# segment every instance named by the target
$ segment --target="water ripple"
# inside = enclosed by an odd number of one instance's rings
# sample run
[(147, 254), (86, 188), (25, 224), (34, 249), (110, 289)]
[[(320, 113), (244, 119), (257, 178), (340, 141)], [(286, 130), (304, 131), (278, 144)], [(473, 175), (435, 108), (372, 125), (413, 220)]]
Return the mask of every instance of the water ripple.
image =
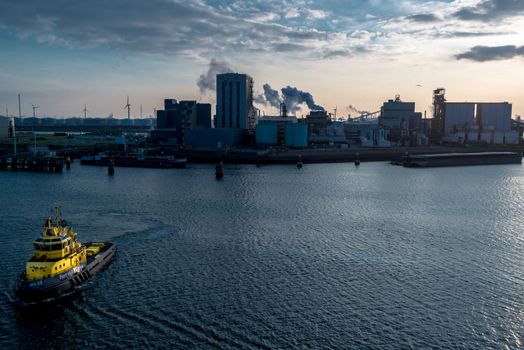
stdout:
[(103, 168), (83, 167), (75, 163), (71, 173), (55, 176), (2, 172), (0, 178), (5, 185), (1, 198), (10, 205), (3, 208), (0, 265), (4, 267), (0, 282), (2, 292), (12, 293), (14, 282), (31, 250), (31, 240), (35, 238), (52, 202), (61, 201), (65, 217), (74, 224), (83, 240), (113, 240), (119, 247), (118, 257), (108, 269), (93, 278), (77, 298), (48, 309), (25, 312), (14, 307), (4, 295), (0, 299), (0, 348), (91, 348), (300, 349), (399, 349), (437, 348), (442, 349), (522, 349), (524, 329), (524, 214), (524, 170), (523, 166), (477, 167), (409, 170), (384, 163), (364, 163), (359, 168), (346, 164), (305, 165), (300, 171), (293, 166), (226, 166), (224, 181), (215, 181), (212, 166), (194, 165), (184, 170), (120, 169), (112, 179), (107, 177)]

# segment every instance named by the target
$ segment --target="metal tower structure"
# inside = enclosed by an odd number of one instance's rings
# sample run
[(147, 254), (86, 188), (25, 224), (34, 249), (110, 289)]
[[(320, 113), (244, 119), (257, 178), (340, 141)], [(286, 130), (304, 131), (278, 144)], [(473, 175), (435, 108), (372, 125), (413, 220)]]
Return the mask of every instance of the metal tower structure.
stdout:
[(127, 109), (128, 115), (128, 119), (130, 119), (130, 116), (131, 106), (129, 102), (129, 96), (127, 96), (127, 102), (123, 109)]
[(432, 127), (431, 134), (433, 138), (440, 139), (444, 135), (445, 115), (446, 104), (445, 93), (445, 88), (438, 88), (433, 91), (433, 123)]

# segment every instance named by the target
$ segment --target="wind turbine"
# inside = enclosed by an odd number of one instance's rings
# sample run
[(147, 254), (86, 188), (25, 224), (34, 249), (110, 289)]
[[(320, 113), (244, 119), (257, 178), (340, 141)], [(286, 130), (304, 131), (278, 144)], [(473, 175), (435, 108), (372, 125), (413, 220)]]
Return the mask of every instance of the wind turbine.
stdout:
[(131, 106), (129, 102), (129, 96), (127, 96), (127, 102), (123, 109), (127, 109), (128, 113), (128, 119), (130, 119), (130, 110)]
[(87, 112), (91, 112), (87, 110), (87, 107), (85, 103), (84, 107), (83, 111), (82, 111), (84, 115), (84, 119), (86, 119), (87, 113)]
[(36, 116), (36, 112), (35, 114), (36, 109), (40, 108), (38, 107), (40, 106), (34, 106), (36, 105), (32, 104), (33, 112), (33, 118), (37, 117)]

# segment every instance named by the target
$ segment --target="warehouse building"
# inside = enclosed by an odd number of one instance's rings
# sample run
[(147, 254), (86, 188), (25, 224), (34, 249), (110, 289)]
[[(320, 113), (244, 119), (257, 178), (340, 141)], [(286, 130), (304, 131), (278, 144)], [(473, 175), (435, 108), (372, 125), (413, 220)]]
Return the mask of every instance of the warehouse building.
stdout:
[(519, 136), (517, 131), (513, 131), (511, 127), (512, 123), (511, 119), (512, 109), (512, 105), (506, 102), (484, 103), (486, 102), (446, 102), (444, 112), (444, 141), (450, 142), (461, 143), (481, 142), (488, 144), (517, 144), (519, 141)]

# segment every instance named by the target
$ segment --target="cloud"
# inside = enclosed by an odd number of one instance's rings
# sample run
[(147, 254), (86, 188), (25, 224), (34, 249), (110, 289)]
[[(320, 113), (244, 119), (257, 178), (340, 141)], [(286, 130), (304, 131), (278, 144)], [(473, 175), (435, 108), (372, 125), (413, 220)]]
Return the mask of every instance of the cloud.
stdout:
[(229, 73), (234, 71), (227, 62), (223, 62), (212, 59), (209, 64), (207, 72), (203, 74), (201, 74), (197, 81), (197, 84), (201, 93), (205, 93), (207, 91), (216, 91), (216, 74)]
[(278, 52), (302, 52), (310, 49), (310, 47), (306, 45), (299, 44), (293, 43), (279, 43), (271, 46), (271, 51)]
[(466, 21), (492, 21), (507, 17), (518, 16), (524, 12), (524, 1), (520, 0), (483, 0), (475, 6), (464, 7), (453, 13), (453, 17)]
[(308, 18), (313, 19), (322, 19), (326, 18), (329, 14), (326, 12), (321, 10), (315, 9), (308, 9), (307, 12)]
[(524, 46), (518, 47), (514, 45), (508, 45), (504, 46), (498, 46), (494, 47), (484, 46), (476, 46), (472, 48), (468, 51), (457, 55), (454, 57), (458, 60), (465, 59), (480, 62), (511, 59), (512, 58), (522, 56), (520, 57), (524, 57)]
[(275, 23), (281, 16), (272, 12), (258, 13), (258, 21), (254, 18), (243, 17), (238, 13), (228, 8), (215, 8), (200, 0), (144, 0), (95, 0), (75, 2), (64, 0), (45, 1), (33, 0), (18, 2), (7, 0), (0, 0), (0, 26), (15, 31), (20, 37), (33, 38), (39, 41), (54, 44), (59, 43), (71, 46), (90, 47), (106, 47), (128, 53), (137, 53), (171, 55), (191, 57), (199, 56), (204, 57), (224, 52), (253, 51), (265, 51), (269, 47), (291, 47), (298, 48), (302, 44), (303, 53), (314, 55), (316, 45), (327, 45), (329, 33), (315, 28), (296, 27)]
[[(353, 57), (370, 53), (382, 57), (405, 56), (414, 52), (413, 46), (428, 47), (427, 40), (486, 35), (481, 33), (485, 28), (455, 18), (483, 19), (499, 18), (524, 12), (524, 0), (403, 0), (399, 2), (380, 0), (367, 1), (355, 0), (327, 0), (320, 2), (301, 0), (254, 0), (250, 1), (236, 0), (96, 0), (71, 2), (67, 0), (26, 0), (22, 1), (0, 0), (0, 29), (50, 45), (111, 49), (125, 55), (133, 54), (160, 55), (171, 57), (205, 58), (241, 56), (245, 54), (276, 54), (297, 59), (321, 59), (339, 57)], [(501, 26), (492, 22), (489, 31), (495, 34)], [(430, 30), (449, 33), (432, 37)], [(432, 29), (420, 30), (421, 25), (431, 25)], [(443, 51), (450, 46), (441, 45)]]
[(287, 10), (285, 14), (284, 13), (284, 18), (288, 19), (292, 18), (296, 18), (300, 16), (300, 12), (296, 8), (292, 8), (288, 10)]
[(331, 59), (343, 57), (349, 57), (352, 55), (350, 51), (345, 49), (341, 49), (339, 50), (328, 50), (324, 52), (323, 58), (327, 59)]
[(505, 35), (509, 33), (505, 32), (493, 32), (471, 31), (472, 32), (465, 31), (442, 31), (444, 32), (439, 32), (433, 35), (436, 38), (462, 38), (475, 37), (490, 36)]
[(416, 14), (408, 16), (407, 15), (406, 19), (413, 22), (422, 23), (431, 23), (441, 21), (441, 19), (435, 15), (433, 14)]

